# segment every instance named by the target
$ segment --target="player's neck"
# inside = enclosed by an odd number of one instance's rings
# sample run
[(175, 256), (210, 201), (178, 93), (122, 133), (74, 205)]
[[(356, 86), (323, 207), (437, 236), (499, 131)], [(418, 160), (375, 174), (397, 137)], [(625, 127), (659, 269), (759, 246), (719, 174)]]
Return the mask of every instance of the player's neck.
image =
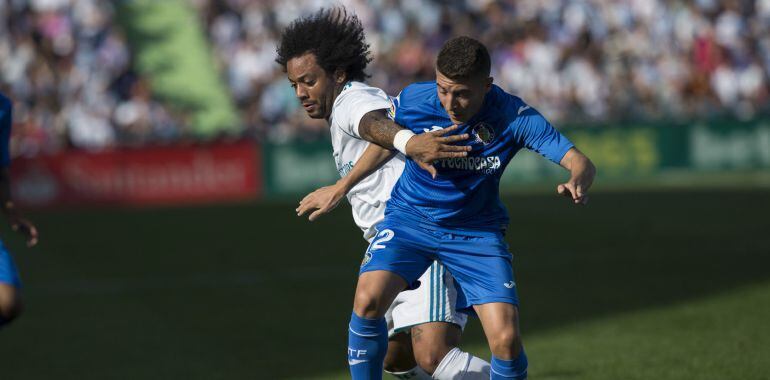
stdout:
[(335, 88), (333, 94), (331, 103), (329, 106), (329, 110), (328, 114), (325, 118), (326, 121), (329, 122), (331, 117), (333, 107), (336, 102), (337, 98), (346, 87), (347, 85), (350, 81), (346, 81), (348, 82), (343, 83), (340, 85), (335, 86)]

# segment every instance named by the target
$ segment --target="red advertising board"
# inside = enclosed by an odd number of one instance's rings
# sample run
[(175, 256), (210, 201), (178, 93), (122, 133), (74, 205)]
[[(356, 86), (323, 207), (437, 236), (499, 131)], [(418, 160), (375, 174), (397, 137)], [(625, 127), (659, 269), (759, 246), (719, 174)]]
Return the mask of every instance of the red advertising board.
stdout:
[(202, 146), (155, 147), (97, 152), (69, 151), (50, 156), (44, 156), (28, 159), (15, 159), (11, 165), (14, 196), (18, 203), (34, 207), (81, 204), (162, 205), (253, 199), (261, 194), (262, 178), (260, 156), (256, 145), (250, 142), (240, 142)]

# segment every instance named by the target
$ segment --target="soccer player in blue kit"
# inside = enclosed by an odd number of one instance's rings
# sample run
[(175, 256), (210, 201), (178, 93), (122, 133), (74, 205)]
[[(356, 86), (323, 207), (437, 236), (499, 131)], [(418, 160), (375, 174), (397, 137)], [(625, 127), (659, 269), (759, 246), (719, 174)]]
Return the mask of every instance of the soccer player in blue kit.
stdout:
[(457, 308), (471, 310), (479, 316), (492, 353), (491, 379), (525, 379), (527, 375), (527, 358), (521, 342), (518, 320), (518, 298), (510, 254), (503, 235), (510, 218), (499, 197), (499, 181), (504, 169), (518, 150), (527, 147), (570, 171), (570, 180), (557, 186), (557, 192), (568, 197), (576, 204), (585, 204), (588, 200), (587, 192), (592, 184), (596, 171), (591, 161), (550, 125), (542, 115), (521, 100), (492, 84), (490, 55), (482, 43), (467, 37), (457, 37), (445, 43), (437, 58), (436, 81), (416, 83), (406, 87), (394, 101), (395, 121), (407, 129), (385, 128), (368, 136), (368, 140), (386, 147), (391, 146), (403, 152), (414, 135), (458, 125), (456, 133), (471, 134), (471, 149), (467, 157), (444, 159), (433, 162), (438, 175), (434, 178), (411, 160), (407, 161), (405, 170), (393, 189), (383, 220), (377, 227), (378, 232), (368, 249), (360, 273), (350, 322), (348, 356), (353, 379), (381, 379), (383, 358), (387, 347), (384, 313), (397, 294), (406, 288), (417, 286), (416, 280), (434, 260), (439, 260), (455, 278), (458, 289)]
[[(11, 200), (10, 179), (8, 168), (10, 161), (9, 148), (12, 120), (12, 102), (0, 93), (0, 209), (5, 215), (13, 230), (18, 232), (25, 236), (28, 246), (34, 246), (38, 239), (38, 234), (34, 225), (20, 216)], [(17, 317), (21, 311), (21, 303), (19, 291), (21, 285), (18, 272), (11, 256), (4, 245), (0, 241), (0, 329)]]

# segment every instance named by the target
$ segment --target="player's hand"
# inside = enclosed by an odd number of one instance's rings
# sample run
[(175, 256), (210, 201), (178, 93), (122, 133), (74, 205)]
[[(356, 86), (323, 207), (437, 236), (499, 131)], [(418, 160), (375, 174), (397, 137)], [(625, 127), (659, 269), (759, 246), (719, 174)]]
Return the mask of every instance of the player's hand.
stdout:
[(581, 205), (585, 205), (589, 202), (588, 191), (591, 185), (590, 179), (571, 178), (568, 182), (558, 185), (557, 190), (558, 194), (572, 199), (575, 204)]
[(25, 237), (27, 246), (31, 247), (36, 245), (38, 241), (38, 232), (34, 224), (27, 220), (16, 215), (9, 215), (8, 217), (12, 230), (19, 233)]
[(472, 148), (471, 146), (457, 145), (452, 144), (469, 139), (469, 135), (465, 134), (446, 136), (445, 135), (456, 130), (459, 128), (455, 125), (450, 127), (439, 130), (424, 133), (416, 135), (410, 138), (406, 145), (406, 151), (407, 155), (417, 162), (425, 164), (420, 166), (431, 172), (435, 179), (435, 168), (431, 170), (426, 169), (428, 167), (432, 168), (434, 161), (447, 158), (465, 157)]
[(313, 212), (308, 216), (309, 221), (314, 221), (324, 214), (329, 212), (336, 208), (342, 198), (346, 195), (346, 190), (341, 186), (337, 184), (320, 188), (310, 193), (301, 200), (298, 207), (296, 208), (297, 216), (301, 216), (311, 211)]

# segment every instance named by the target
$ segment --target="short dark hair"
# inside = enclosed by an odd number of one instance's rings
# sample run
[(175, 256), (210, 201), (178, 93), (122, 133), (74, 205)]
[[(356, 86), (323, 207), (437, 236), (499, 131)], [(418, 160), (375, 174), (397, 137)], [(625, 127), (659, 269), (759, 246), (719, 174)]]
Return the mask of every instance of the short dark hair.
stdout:
[(366, 67), (371, 60), (369, 46), (365, 40), (365, 34), (359, 18), (354, 14), (348, 14), (345, 8), (339, 8), (323, 9), (309, 16), (300, 18), (292, 22), (283, 32), (276, 50), (277, 55), (276, 62), (282, 65), (285, 72), (289, 60), (303, 55), (309, 52), (315, 55), (318, 65), (328, 73), (332, 73), (339, 69), (343, 70), (349, 80), (363, 81), (367, 76), (364, 71)]
[(491, 69), (491, 59), (487, 49), (481, 42), (469, 37), (463, 36), (450, 39), (444, 44), (438, 55), (437, 62), (437, 68), (440, 73), (450, 79), (466, 79), (472, 77), (484, 75), (489, 77)]

